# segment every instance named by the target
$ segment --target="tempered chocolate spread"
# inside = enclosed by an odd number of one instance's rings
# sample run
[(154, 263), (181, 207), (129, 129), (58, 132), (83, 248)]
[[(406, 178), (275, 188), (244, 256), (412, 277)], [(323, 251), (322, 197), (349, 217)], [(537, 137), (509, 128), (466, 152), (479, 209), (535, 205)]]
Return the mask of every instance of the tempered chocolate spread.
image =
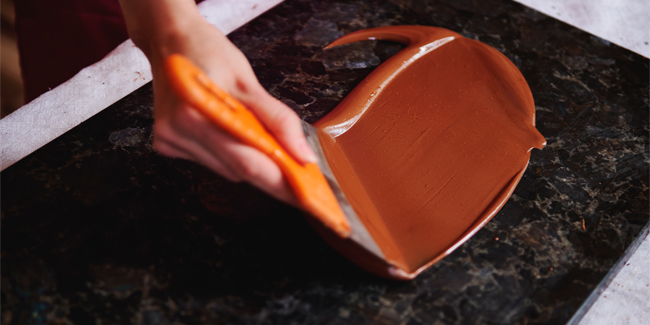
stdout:
[(535, 107), (529, 87), (518, 69), (500, 52), (484, 44), (445, 29), (420, 26), (392, 26), (364, 30), (349, 34), (334, 42), (330, 47), (363, 40), (388, 40), (407, 44), (406, 48), (392, 57), (370, 74), (331, 112), (315, 124), (322, 132), (321, 141), (325, 155), (338, 181), (357, 214), (385, 255), (385, 261), (380, 261), (351, 242), (324, 235), (325, 239), (356, 263), (374, 273), (393, 278), (411, 278), (451, 252), (482, 227), (507, 201), (526, 168), (532, 147), (540, 149), (547, 143), (535, 127)]

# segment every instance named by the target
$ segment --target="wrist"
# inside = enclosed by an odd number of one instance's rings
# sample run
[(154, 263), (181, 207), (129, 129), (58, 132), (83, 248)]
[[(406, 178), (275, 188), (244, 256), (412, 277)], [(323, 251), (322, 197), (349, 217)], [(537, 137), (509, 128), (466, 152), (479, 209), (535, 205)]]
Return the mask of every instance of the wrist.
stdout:
[(205, 59), (209, 59), (209, 53), (214, 50), (223, 48), (225, 42), (229, 42), (226, 36), (219, 30), (207, 22), (203, 17), (199, 17), (199, 20), (191, 20), (185, 25), (158, 32), (156, 35), (145, 40), (143, 44), (138, 45), (143, 51), (152, 65), (152, 68), (160, 66), (167, 57), (172, 54), (181, 54), (193, 61), (203, 69), (208, 68), (201, 64)]
[(161, 54), (166, 55), (171, 53), (164, 53), (170, 48), (177, 47), (183, 39), (188, 37), (195, 27), (207, 23), (198, 10), (193, 0), (144, 0), (140, 1), (120, 0), (121, 5), (129, 34), (135, 45), (139, 47), (145, 54), (150, 59)]

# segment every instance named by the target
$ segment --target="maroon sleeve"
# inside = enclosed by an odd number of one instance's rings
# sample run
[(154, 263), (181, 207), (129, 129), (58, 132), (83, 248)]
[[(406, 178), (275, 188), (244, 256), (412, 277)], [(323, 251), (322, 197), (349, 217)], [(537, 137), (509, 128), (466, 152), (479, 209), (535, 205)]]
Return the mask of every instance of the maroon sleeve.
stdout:
[(128, 38), (127, 32), (118, 0), (16, 0), (16, 29), (25, 91), (26, 103), (72, 77), (81, 69), (100, 60), (118, 45)]

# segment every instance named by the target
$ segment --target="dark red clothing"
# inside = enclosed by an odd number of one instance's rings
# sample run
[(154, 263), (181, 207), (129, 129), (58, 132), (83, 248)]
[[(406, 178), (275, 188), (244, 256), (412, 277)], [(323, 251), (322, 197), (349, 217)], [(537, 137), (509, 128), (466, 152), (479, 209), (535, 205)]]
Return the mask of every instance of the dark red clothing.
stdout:
[(100, 60), (118, 45), (129, 38), (127, 32), (118, 0), (15, 0), (16, 10), (16, 28), (26, 100), (28, 102), (74, 76), (79, 70)]

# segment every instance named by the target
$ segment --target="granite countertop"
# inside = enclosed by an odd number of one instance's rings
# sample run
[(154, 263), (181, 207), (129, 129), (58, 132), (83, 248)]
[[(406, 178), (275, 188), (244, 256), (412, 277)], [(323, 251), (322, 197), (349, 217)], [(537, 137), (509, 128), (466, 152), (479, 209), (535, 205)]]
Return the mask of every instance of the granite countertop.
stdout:
[(444, 27), (494, 46), (512, 60), (527, 78), (536, 101), (538, 130), (549, 140), (546, 149), (533, 152), (528, 169), (510, 200), (492, 221), (459, 249), (411, 282), (393, 282), (366, 274), (327, 246), (307, 224), (300, 212), (275, 201), (245, 184), (232, 184), (194, 163), (158, 156), (151, 147), (152, 89), (148, 84), (2, 172), (2, 319), (5, 324), (126, 323), (158, 324), (239, 323), (264, 324), (287, 323), (377, 323), (381, 324), (486, 323), (566, 323), (648, 223), (648, 60), (511, 1), (376, 1), (318, 2), (289, 0), (231, 34), (230, 39), (246, 53), (264, 87), (312, 123), (329, 111), (377, 65), (403, 47), (389, 42), (362, 42), (323, 52), (322, 46), (348, 32), (382, 25), (417, 24)]

